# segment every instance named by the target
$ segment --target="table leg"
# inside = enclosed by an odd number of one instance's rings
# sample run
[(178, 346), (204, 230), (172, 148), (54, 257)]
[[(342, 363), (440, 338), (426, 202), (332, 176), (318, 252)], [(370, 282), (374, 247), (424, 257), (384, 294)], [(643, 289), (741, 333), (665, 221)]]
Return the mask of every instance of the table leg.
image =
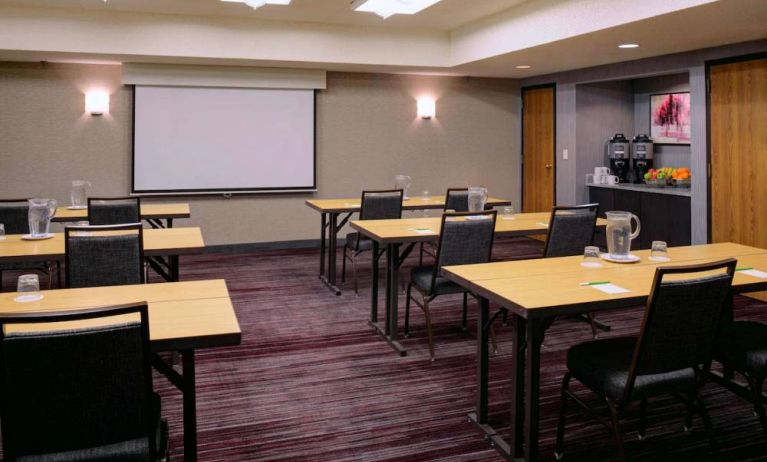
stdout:
[[(401, 356), (406, 356), (408, 351), (397, 341), (398, 335), (398, 275), (400, 263), (399, 258), (399, 252), (400, 244), (396, 243), (387, 245), (386, 254), (386, 303), (385, 318), (383, 331), (378, 324), (371, 322), (377, 333), (382, 336), (393, 349)], [(371, 302), (371, 318), (377, 319), (377, 268), (374, 272), (373, 287), (374, 289)], [(374, 255), (379, 244), (374, 244)], [(374, 257), (374, 269), (377, 265), (377, 259)]]
[(167, 218), (166, 223), (166, 227), (169, 228), (173, 228), (173, 218)]
[(320, 246), (320, 266), (319, 275), (322, 279), (325, 275), (326, 242), (327, 213), (321, 213), (321, 223)]
[(195, 354), (194, 350), (182, 350), (183, 382), (183, 402), (184, 448), (184, 460), (187, 462), (196, 462), (197, 458), (197, 427), (196, 404), (195, 371)]
[(321, 237), (321, 258), (323, 258), (325, 249), (327, 252), (327, 272), (326, 274), (322, 262), (320, 269), (320, 277), (323, 282), (329, 289), (337, 295), (341, 295), (341, 290), (337, 287), (336, 282), (337, 252), (338, 214), (339, 213), (329, 213), (329, 220), (328, 243), (327, 249), (324, 248), (325, 236), (325, 214), (323, 214), (322, 226), (323, 226)]
[(540, 349), (543, 337), (542, 321), (528, 318), (526, 329), (527, 342), (525, 356), (525, 393), (526, 397), (525, 406), (525, 461), (533, 461), (538, 459), (539, 415), (540, 373)]
[(370, 324), (377, 330), (381, 329), (378, 325), (378, 296), (379, 274), (379, 259), (380, 247), (378, 241), (373, 241), (372, 246), (372, 270), (371, 293), (371, 305)]
[(495, 430), (488, 423), (489, 358), (489, 350), (488, 346), (489, 336), (489, 301), (485, 298), (479, 298), (479, 310), (477, 324), (477, 391), (476, 410), (468, 415), (469, 420), (486, 439), (492, 439), (496, 434)]
[(179, 255), (170, 255), (169, 258), (169, 264), (170, 276), (171, 282), (177, 282), (180, 280)]
[(526, 328), (527, 321), (523, 318), (519, 316), (513, 316), (512, 337), (512, 346), (513, 350), (512, 354), (511, 381), (512, 391), (510, 415), (511, 436), (510, 449), (514, 447), (514, 455), (521, 458), (523, 451), (524, 409), (525, 383), (525, 360)]

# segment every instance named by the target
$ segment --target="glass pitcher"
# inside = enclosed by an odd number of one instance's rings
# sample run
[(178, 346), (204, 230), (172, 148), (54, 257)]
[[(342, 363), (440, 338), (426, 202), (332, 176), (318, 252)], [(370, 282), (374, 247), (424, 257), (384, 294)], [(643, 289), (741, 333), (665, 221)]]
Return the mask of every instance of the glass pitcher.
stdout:
[(407, 175), (400, 174), (395, 176), (395, 189), (403, 189), (403, 199), (409, 199), (408, 193), (408, 189), (411, 183), (411, 177)]
[(481, 187), (468, 187), (468, 212), (479, 212), (483, 211), (488, 197), (487, 188), (479, 186)]
[(28, 220), (30, 233), (32, 237), (39, 237), (46, 236), (49, 232), (50, 221), (55, 216), (57, 205), (57, 201), (53, 199), (34, 198), (28, 200), (29, 205)]
[(87, 198), (90, 192), (91, 184), (89, 181), (79, 180), (72, 181), (71, 194), (71, 205), (70, 203), (72, 209), (85, 209), (87, 206)]
[[(616, 259), (628, 259), (631, 248), (631, 241), (639, 235), (641, 227), (640, 221), (638, 217), (630, 212), (618, 211), (606, 212), (607, 223), (606, 232), (608, 252), (611, 258)], [(631, 222), (632, 218), (636, 223), (636, 228), (634, 232), (631, 231)]]

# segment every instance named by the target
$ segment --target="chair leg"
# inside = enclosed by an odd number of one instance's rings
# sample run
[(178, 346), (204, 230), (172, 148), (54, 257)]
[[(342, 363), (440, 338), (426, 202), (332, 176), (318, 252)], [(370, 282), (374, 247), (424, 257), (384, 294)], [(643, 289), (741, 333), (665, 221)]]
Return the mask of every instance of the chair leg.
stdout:
[(424, 242), (422, 242), (420, 243), (419, 262), (419, 266), (423, 266), (424, 245)]
[(495, 332), (495, 328), (494, 324), (491, 324), (490, 329), (490, 336), (492, 348), (492, 355), (496, 355), (498, 351), (498, 346)]
[(560, 411), (558, 420), (555, 453), (555, 458), (559, 461), (564, 455), (564, 435), (566, 423), (566, 416), (568, 401), (568, 395), (569, 385), (571, 378), (571, 373), (568, 371), (564, 376), (562, 383), (560, 405)]
[(617, 450), (618, 457), (620, 461), (626, 461), (626, 458), (623, 443), (623, 436), (619, 420), (618, 405), (610, 400), (607, 400), (610, 416), (612, 433)]
[(710, 443), (712, 453), (716, 456), (719, 453), (718, 448), (712, 428), (708, 412), (706, 408), (705, 403), (703, 399), (697, 391), (696, 389), (694, 392), (694, 396), (697, 407), (697, 409), (701, 416), (703, 422), (704, 428)]
[(408, 338), (410, 333), (409, 328), (410, 306), (411, 304), (412, 282), (408, 283), (406, 293), (405, 317), (404, 326), (404, 336)]
[(53, 278), (54, 266), (52, 263), (48, 263), (47, 268), (48, 284), (48, 288), (49, 290), (53, 288)]
[(429, 343), (430, 359), (432, 362), (435, 361), (435, 351), (433, 339), (431, 320), (431, 316), (428, 299), (424, 298), (422, 307), (425, 315), (427, 334)]
[(687, 401), (685, 403), (687, 409), (685, 416), (685, 422), (683, 428), (684, 432), (690, 432), (692, 429), (692, 421), (694, 412), (696, 411), (694, 394), (690, 394)]
[(765, 378), (756, 379), (756, 378), (747, 377), (747, 378), (752, 395), (754, 410), (759, 419), (765, 435), (767, 435), (767, 418), (762, 400), (762, 391)]
[(504, 309), (503, 310), (502, 325), (505, 326), (509, 325), (508, 324), (508, 310)]
[(345, 244), (342, 250), (342, 263), (341, 282), (345, 284), (346, 265), (346, 261), (348, 257), (347, 254), (348, 245), (346, 244)]
[(638, 433), (638, 439), (643, 441), (646, 437), (646, 427), (647, 421), (646, 423), (647, 411), (647, 398), (645, 398), (640, 401), (640, 415)]
[(463, 295), (462, 316), (462, 331), (465, 332), (467, 331), (467, 323), (468, 301), (468, 293), (464, 291)]

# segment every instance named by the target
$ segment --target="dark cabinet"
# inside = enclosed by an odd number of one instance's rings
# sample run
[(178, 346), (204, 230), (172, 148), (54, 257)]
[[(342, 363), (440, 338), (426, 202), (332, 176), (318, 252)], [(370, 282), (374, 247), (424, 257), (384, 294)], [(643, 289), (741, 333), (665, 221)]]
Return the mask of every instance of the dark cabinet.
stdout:
[[(691, 232), (690, 197), (653, 192), (644, 192), (611, 188), (589, 187), (590, 202), (600, 203), (600, 217), (604, 218), (606, 211), (618, 210), (632, 212), (640, 218), (642, 228), (637, 242), (631, 246), (635, 249), (649, 249), (653, 240), (666, 241), (669, 246), (691, 245)], [(599, 232), (595, 235), (595, 244), (601, 247), (606, 247), (606, 241), (603, 233)]]

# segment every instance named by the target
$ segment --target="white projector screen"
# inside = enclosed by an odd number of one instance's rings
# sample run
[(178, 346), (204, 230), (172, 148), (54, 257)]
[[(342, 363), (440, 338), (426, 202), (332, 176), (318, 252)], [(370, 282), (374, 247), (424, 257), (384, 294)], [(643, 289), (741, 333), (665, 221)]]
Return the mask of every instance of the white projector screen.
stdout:
[(134, 96), (133, 192), (139, 194), (165, 194), (310, 190), (315, 189), (315, 121), (314, 90), (136, 86)]

